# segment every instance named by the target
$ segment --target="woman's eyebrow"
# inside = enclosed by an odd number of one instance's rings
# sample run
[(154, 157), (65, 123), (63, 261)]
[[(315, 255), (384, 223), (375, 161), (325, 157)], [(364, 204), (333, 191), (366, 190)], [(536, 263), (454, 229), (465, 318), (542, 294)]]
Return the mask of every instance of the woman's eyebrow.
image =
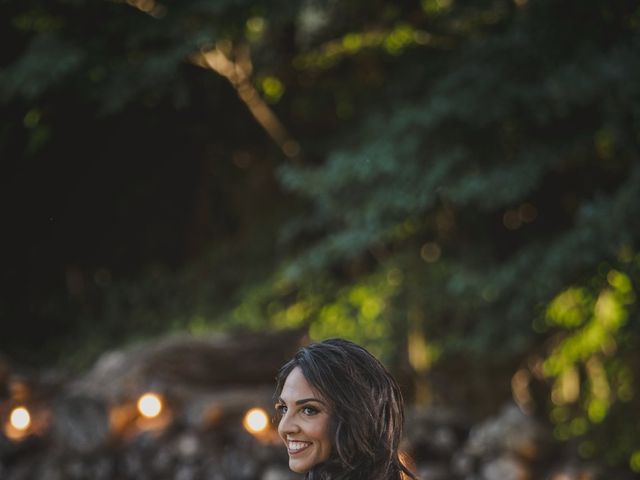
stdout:
[[(325, 405), (327, 403), (317, 398), (311, 397), (310, 398), (306, 398), (302, 399), (296, 401), (295, 404), (298, 405), (304, 404), (310, 402), (316, 402)], [(278, 402), (277, 403), (281, 404), (286, 405), (286, 401), (281, 398), (278, 398)]]
[(325, 405), (327, 404), (323, 401), (319, 399), (311, 397), (312, 398), (307, 398), (298, 400), (295, 402), (298, 406), (299, 405), (310, 402), (317, 402), (321, 404)]

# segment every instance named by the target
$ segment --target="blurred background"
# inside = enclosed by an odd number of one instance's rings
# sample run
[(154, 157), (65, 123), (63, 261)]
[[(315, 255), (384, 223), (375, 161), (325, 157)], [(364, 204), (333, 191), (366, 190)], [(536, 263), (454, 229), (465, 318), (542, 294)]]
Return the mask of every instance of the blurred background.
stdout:
[[(0, 479), (67, 478), (286, 479), (286, 461), (269, 428), (262, 434), (241, 426), (244, 411), (259, 405), (270, 417), (270, 387), (277, 367), (303, 343), (338, 335), (363, 344), (395, 373), (405, 393), (411, 420), (406, 449), (425, 479), (626, 479), (640, 475), (639, 364), (640, 190), (640, 5), (632, 0), (347, 0), (55, 0), (0, 0), (0, 90), (0, 256), (0, 457)], [(150, 420), (133, 408), (144, 392), (157, 394), (164, 413)]]

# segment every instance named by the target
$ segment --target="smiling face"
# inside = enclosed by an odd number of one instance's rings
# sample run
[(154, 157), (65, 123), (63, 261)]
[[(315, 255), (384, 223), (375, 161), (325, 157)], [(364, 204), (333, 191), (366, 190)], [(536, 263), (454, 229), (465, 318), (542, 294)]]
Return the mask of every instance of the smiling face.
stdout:
[(305, 473), (318, 464), (328, 459), (331, 452), (330, 427), (330, 415), (329, 408), (325, 400), (313, 389), (304, 376), (300, 368), (296, 366), (285, 380), (276, 409), (281, 417), (278, 427), (278, 431), (287, 448), (289, 456), (289, 468), (296, 473)]

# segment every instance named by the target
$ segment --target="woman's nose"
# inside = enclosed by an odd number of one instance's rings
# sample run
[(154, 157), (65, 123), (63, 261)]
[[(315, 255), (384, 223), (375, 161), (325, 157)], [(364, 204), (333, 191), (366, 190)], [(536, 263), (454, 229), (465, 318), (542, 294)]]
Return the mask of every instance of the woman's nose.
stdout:
[(285, 436), (288, 434), (296, 433), (299, 431), (299, 427), (297, 423), (293, 417), (287, 413), (282, 416), (278, 425), (278, 430), (281, 436)]

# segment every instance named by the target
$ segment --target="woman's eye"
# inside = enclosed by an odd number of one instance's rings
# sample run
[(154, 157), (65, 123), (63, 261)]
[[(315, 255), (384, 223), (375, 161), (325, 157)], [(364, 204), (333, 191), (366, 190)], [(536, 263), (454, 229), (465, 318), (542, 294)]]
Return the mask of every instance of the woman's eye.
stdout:
[(281, 405), (276, 405), (275, 409), (280, 415), (284, 415), (287, 411), (287, 409), (286, 405), (279, 404)]
[(312, 407), (304, 407), (302, 410), (302, 412), (306, 415), (310, 416), (314, 415), (318, 413), (318, 410)]

